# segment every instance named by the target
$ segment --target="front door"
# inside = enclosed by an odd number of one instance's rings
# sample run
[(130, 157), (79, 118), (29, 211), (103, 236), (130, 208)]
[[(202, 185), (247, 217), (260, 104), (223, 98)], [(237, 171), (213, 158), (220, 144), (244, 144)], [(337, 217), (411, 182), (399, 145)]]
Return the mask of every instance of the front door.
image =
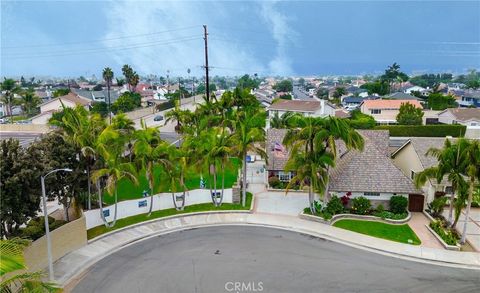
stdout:
[(408, 208), (410, 212), (421, 212), (423, 211), (424, 203), (424, 196), (419, 194), (409, 194), (409, 203)]

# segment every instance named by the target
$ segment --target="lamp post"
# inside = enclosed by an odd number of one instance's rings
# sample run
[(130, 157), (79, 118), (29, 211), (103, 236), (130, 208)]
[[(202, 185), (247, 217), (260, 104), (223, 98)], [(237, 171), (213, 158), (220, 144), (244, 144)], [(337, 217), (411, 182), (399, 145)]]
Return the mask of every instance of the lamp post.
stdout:
[(48, 218), (48, 214), (47, 210), (45, 184), (45, 178), (51, 174), (55, 173), (59, 171), (72, 172), (72, 169), (67, 168), (64, 168), (60, 169), (56, 169), (49, 172), (42, 176), (41, 177), (42, 197), (43, 203), (43, 207), (45, 226), (47, 245), (48, 264), (49, 268), (49, 280), (52, 281), (54, 280), (53, 265), (52, 259), (51, 242), (49, 227)]

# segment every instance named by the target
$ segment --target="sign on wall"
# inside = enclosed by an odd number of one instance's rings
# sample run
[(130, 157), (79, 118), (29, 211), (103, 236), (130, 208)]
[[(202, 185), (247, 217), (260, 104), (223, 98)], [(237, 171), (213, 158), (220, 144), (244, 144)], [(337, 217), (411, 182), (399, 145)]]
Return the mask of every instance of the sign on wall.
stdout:
[(139, 208), (144, 207), (148, 206), (147, 205), (147, 200), (143, 200), (138, 202), (138, 206)]
[(110, 216), (110, 210), (109, 209), (105, 209), (104, 211), (103, 209), (103, 216), (106, 217)]

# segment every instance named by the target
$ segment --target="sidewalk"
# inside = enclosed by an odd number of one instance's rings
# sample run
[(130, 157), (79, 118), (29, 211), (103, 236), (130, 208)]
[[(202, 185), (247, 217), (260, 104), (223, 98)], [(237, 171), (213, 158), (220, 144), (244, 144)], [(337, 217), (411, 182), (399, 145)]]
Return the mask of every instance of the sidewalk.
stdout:
[(419, 238), (420, 238), (422, 246), (439, 249), (445, 249), (441, 244), (435, 237), (425, 226), (429, 224), (430, 220), (422, 213), (417, 212), (413, 212), (410, 220), (408, 224)]
[(253, 213), (255, 214), (229, 212), (225, 213), (205, 213), (192, 215), (176, 216), (160, 219), (129, 228), (121, 229), (116, 232), (108, 234), (69, 254), (60, 259), (54, 264), (55, 280), (59, 283), (65, 285), (78, 279), (85, 270), (96, 262), (126, 246), (133, 244), (137, 241), (153, 236), (182, 230), (215, 225), (257, 225), (289, 230), (307, 234), (343, 244), (356, 248), (399, 258), (448, 266), (480, 269), (480, 253), (466, 252), (457, 252), (403, 244), (364, 235), (315, 222), (307, 221), (294, 216)]

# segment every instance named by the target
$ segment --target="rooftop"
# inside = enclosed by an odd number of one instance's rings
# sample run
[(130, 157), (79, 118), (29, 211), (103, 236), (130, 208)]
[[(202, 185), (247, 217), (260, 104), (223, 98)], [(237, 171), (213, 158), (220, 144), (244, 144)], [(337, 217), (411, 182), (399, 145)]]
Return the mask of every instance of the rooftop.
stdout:
[(445, 110), (438, 114), (440, 115), (446, 112), (450, 113), (454, 116), (456, 120), (461, 121), (466, 121), (475, 119), (480, 121), (480, 108), (450, 108)]
[(321, 105), (320, 101), (315, 100), (309, 101), (311, 100), (286, 100), (280, 99), (280, 100), (276, 102), (269, 107), (270, 110), (279, 110), (299, 112), (314, 112), (318, 110), (321, 106)]
[(421, 104), (416, 100), (389, 100), (379, 99), (377, 100), (364, 100), (362, 104), (363, 105), (367, 108), (372, 109), (400, 109), (401, 104), (405, 103), (409, 103), (421, 109), (423, 108)]

